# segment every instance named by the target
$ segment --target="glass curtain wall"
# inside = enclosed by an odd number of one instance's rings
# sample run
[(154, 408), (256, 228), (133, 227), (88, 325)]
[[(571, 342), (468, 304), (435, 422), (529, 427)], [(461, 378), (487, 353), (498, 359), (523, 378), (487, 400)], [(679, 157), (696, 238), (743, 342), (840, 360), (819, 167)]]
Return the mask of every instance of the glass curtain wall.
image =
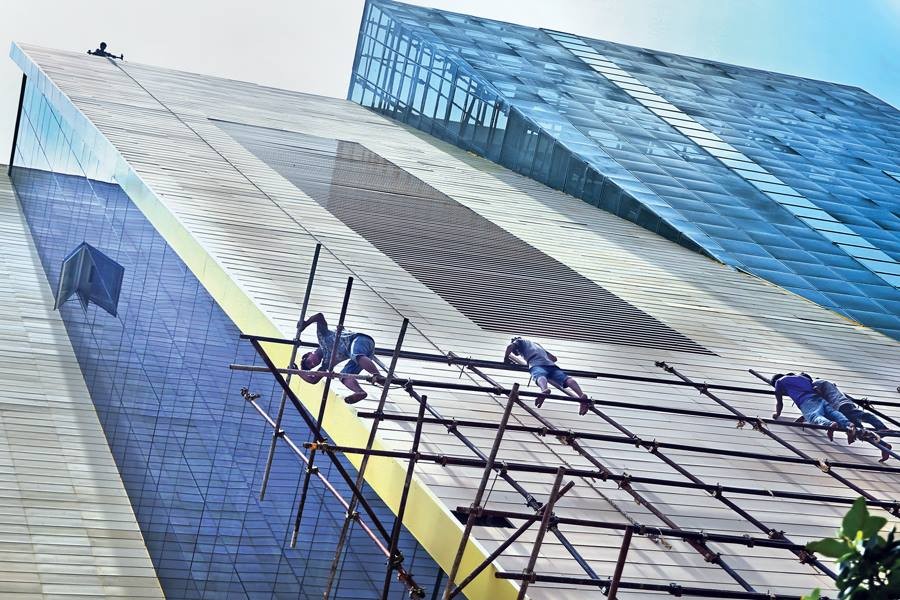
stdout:
[[(466, 62), (457, 49), (452, 49), (430, 31), (439, 28), (443, 37), (454, 38), (453, 28), (434, 25), (413, 28), (369, 1), (365, 9), (349, 91), (349, 99), (507, 167), (632, 221), (696, 251), (707, 252), (633, 197), (632, 193), (652, 197), (652, 193), (601, 151), (566, 118), (544, 107), (544, 97), (553, 90), (523, 85), (521, 68), (512, 52), (506, 57), (506, 64), (495, 65), (492, 80), (496, 85), (489, 83)], [(493, 34), (510, 43), (514, 42), (498, 25)], [(619, 176), (616, 182), (601, 173), (598, 165)], [(524, 106), (528, 108), (528, 117), (519, 108)], [(516, 107), (510, 106), (504, 98), (515, 102)], [(443, 12), (441, 19), (455, 16)], [(460, 40), (461, 45), (471, 45), (468, 40)], [(696, 233), (696, 229), (686, 226), (685, 230)]]
[[(75, 298), (59, 307), (149, 552), (168, 598), (320, 598), (344, 514), (341, 506), (313, 481), (297, 550), (287, 549), (301, 475), (300, 462), (281, 444), (277, 453), (265, 503), (258, 500), (258, 491), (271, 431), (239, 395), (242, 385), (259, 394), (273, 415), (281, 398), (270, 375), (230, 372), (229, 363), (254, 363), (255, 353), (238, 339), (239, 331), (121, 188), (114, 167), (122, 161), (101, 148), (112, 148), (95, 133), (75, 130), (29, 77), (12, 177), (48, 279), (55, 290), (65, 256), (85, 241), (125, 267), (116, 317), (93, 304), (83, 307)], [(350, 599), (380, 597), (385, 561), (369, 539), (355, 528), (341, 569), (336, 597)], [(405, 531), (400, 542), (409, 567), (423, 583), (434, 581), (437, 566)], [(302, 442), (310, 434), (290, 407), (284, 427)], [(319, 463), (323, 472), (349, 499), (349, 493), (326, 461)], [(366, 490), (386, 523), (392, 523), (390, 511)], [(402, 586), (395, 584), (392, 598), (404, 597)]]
[[(435, 135), (729, 265), (755, 275), (900, 340), (900, 217), (896, 209), (898, 140), (900, 112), (857, 88), (680, 56), (386, 0), (369, 0), (361, 28), (349, 98)], [(430, 128), (421, 126), (413, 110), (417, 96), (436, 75), (447, 103), (461, 93), (460, 108), (473, 82), (499, 104), (507, 119), (486, 135), (487, 146), (472, 143), (445, 110), (427, 114)], [(417, 49), (428, 47), (450, 71), (422, 64)]]

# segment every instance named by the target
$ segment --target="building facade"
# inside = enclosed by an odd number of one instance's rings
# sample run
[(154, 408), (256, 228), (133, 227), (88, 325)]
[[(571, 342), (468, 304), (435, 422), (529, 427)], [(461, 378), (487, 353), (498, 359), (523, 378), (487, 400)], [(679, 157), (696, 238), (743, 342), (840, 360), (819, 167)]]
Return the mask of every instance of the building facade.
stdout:
[[(118, 517), (78, 538), (87, 578), (58, 567), (66, 554), (19, 553), (35, 574), (21, 583), (16, 561), (0, 562), (0, 582), (17, 582), (36, 598), (53, 596), (62, 584), (97, 597), (237, 598), (322, 598), (345, 509), (314, 480), (295, 549), (289, 546), (304, 464), (279, 442), (265, 499), (259, 493), (273, 428), (241, 396), (244, 387), (274, 416), (282, 395), (270, 374), (228, 368), (261, 363), (241, 334), (293, 338), (315, 247), (322, 246), (309, 309), (336, 320), (348, 276), (354, 278), (346, 324), (390, 348), (409, 318), (404, 350), (498, 361), (513, 334), (530, 336), (553, 350), (598, 403), (586, 417), (562, 399), (515, 405), (486, 494), (487, 507), (522, 514), (548, 501), (556, 467), (569, 468), (574, 486), (556, 505), (557, 516), (636, 526), (618, 598), (657, 598), (701, 588), (733, 597), (798, 597), (817, 586), (833, 592), (828, 563), (806, 564), (788, 547), (688, 543), (677, 535), (654, 535), (653, 528), (786, 539), (797, 545), (830, 534), (858, 492), (816, 466), (818, 461), (842, 462), (858, 488), (885, 505), (900, 496), (900, 470), (876, 465), (880, 451), (868, 444), (833, 444), (816, 431), (772, 425), (807, 461), (748, 426), (691, 386), (660, 385), (662, 360), (701, 381), (758, 390), (719, 393), (747, 418), (772, 414), (772, 398), (748, 372), (805, 371), (834, 379), (853, 394), (888, 403), (897, 400), (896, 280), (892, 280), (899, 163), (886, 132), (899, 129), (897, 113), (859, 90), (656, 53), (544, 31), (375, 0), (366, 5), (349, 100), (338, 100), (35, 46), (14, 45), (10, 55), (23, 72), (23, 98), (4, 206), (31, 250), (33, 275), (43, 277), (42, 309), (65, 331), (72, 367), (59, 381), (90, 413), (75, 429), (96, 445), (102, 427), (107, 452), (72, 457), (73, 469), (106, 473), (109, 500), (75, 486), (81, 500)], [(486, 455), (507, 399), (473, 390), (486, 382), (475, 371), (410, 357), (398, 362), (400, 375), (437, 384), (426, 394), (435, 419), (423, 426), (420, 451), (449, 460), (420, 461), (410, 485), (400, 549), (427, 598), (440, 597), (463, 534), (458, 509), (472, 503), (482, 470), (450, 461)], [(561, 523), (552, 527), (542, 544), (528, 598), (578, 600), (599, 595), (615, 569), (623, 532)], [(381, 598), (386, 560), (379, 546), (354, 525), (331, 598)], [(532, 527), (464, 590), (467, 598), (515, 598), (537, 534)], [(335, 383), (322, 420), (328, 439), (341, 446), (365, 446), (379, 388), (357, 406), (342, 403)], [(407, 464), (400, 457), (372, 457), (364, 493), (388, 528), (398, 510)], [(385, 412), (401, 418), (381, 422), (375, 449), (408, 451), (420, 404), (399, 388), (391, 388)], [(464, 544), (460, 578), (502, 544), (520, 522), (480, 521)], [(32, 549), (74, 538), (63, 522), (7, 531)], [(822, 122), (815, 126), (785, 99), (802, 91), (822, 103)], [(4, 504), (28, 512), (71, 511), (24, 492)], [(525, 373), (494, 369), (491, 385), (535, 390)], [(295, 382), (293, 389), (307, 411), (318, 413), (322, 386)], [(282, 429), (299, 444), (311, 433), (290, 405)], [(330, 462), (319, 461), (321, 472), (345, 500), (351, 493)], [(578, 445), (545, 432), (551, 428), (584, 434)], [(347, 452), (339, 463), (354, 474), (360, 455)], [(851, 102), (868, 127), (846, 125)], [(864, 134), (884, 147), (860, 155)], [(278, 366), (288, 367), (288, 355), (268, 345)], [(25, 482), (33, 472), (15, 466), (11, 471)], [(398, 581), (387, 597), (408, 595)], [(112, 546), (128, 552), (105, 562)], [(5, 433), (17, 449), (27, 442)]]
[(531, 28), (393, 2), (377, 0), (366, 4), (349, 95), (350, 99), (565, 192), (734, 267), (753, 274), (890, 336), (900, 338), (900, 244), (898, 110), (857, 88), (630, 47), (554, 31)]

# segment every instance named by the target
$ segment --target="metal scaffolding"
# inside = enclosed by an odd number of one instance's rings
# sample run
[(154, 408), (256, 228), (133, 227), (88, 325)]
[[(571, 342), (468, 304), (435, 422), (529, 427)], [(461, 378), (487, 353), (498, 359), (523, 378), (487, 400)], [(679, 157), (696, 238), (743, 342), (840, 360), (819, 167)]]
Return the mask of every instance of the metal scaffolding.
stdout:
[[(709, 544), (770, 548), (792, 553), (803, 563), (834, 580), (836, 574), (809, 551), (737, 504), (734, 495), (780, 498), (840, 505), (852, 504), (854, 497), (706, 482), (666, 453), (672, 451), (808, 465), (820, 470), (874, 506), (900, 516), (898, 500), (879, 498), (834, 469), (899, 474), (900, 468), (885, 465), (820, 459), (811, 456), (771, 430), (776, 427), (822, 430), (823, 426), (748, 416), (718, 396), (723, 392), (772, 395), (771, 389), (699, 383), (663, 361), (655, 364), (678, 379), (589, 371), (568, 371), (574, 376), (694, 388), (726, 412), (722, 413), (592, 397), (588, 412), (619, 433), (609, 434), (560, 428), (523, 400), (539, 394), (499, 384), (488, 370), (527, 372), (525, 365), (460, 357), (452, 352), (446, 354), (403, 351), (402, 347), (409, 322), (404, 319), (394, 348), (376, 348), (375, 356), (386, 375), (356, 375), (359, 380), (382, 386), (376, 410), (357, 412), (359, 418), (372, 421), (365, 447), (340, 446), (328, 440), (324, 421), (332, 378), (347, 376), (333, 372), (333, 364), (326, 365), (322, 394), (316, 415), (306, 408), (291, 385), (291, 377), (310, 374), (294, 365), (299, 348), (317, 346), (300, 340), (319, 255), (316, 247), (296, 334), (292, 340), (245, 334), (264, 365), (231, 365), (231, 369), (271, 373), (282, 390), (277, 416), (270, 417), (250, 390), (241, 390), (244, 397), (273, 430), (260, 495), (264, 496), (277, 443), (281, 440), (305, 465), (291, 543), (296, 544), (311, 480), (319, 479), (346, 510), (323, 597), (329, 600), (350, 528), (357, 523), (385, 556), (386, 566), (382, 597), (387, 599), (394, 576), (405, 585), (411, 598), (425, 598), (425, 592), (406, 567), (398, 543), (416, 465), (423, 463), (482, 471), (472, 504), (456, 509), (467, 520), (441, 597), (448, 600), (457, 596), (535, 524), (537, 534), (524, 572), (495, 572), (497, 578), (519, 581), (519, 599), (524, 598), (530, 584), (541, 582), (594, 587), (614, 600), (619, 590), (641, 590), (693, 597), (800, 600), (795, 596), (759, 591), (738, 573), (723, 555), (710, 548)], [(751, 427), (791, 452), (792, 456), (664, 442), (642, 438), (604, 411), (605, 406), (725, 421)], [(622, 577), (633, 536), (679, 539), (730, 577), (741, 590), (627, 580)], [(682, 528), (634, 485), (701, 490), (764, 534), (757, 536)], [(589, 482), (613, 482), (665, 526), (642, 524), (625, 514), (627, 522), (602, 521), (556, 514), (553, 507), (577, 484), (567, 476)], [(406, 462), (404, 483), (392, 528), (386, 527), (362, 493), (370, 457), (386, 457)], [(498, 457), (506, 432), (525, 432), (547, 441), (554, 439), (587, 461), (591, 468), (514, 462)], [(615, 472), (584, 442), (599, 441), (641, 448), (683, 477), (685, 481)], [(420, 390), (430, 389), (482, 393), (504, 406), (499, 422), (444, 417)], [(613, 574), (601, 577), (560, 527), (567, 526), (622, 532), (622, 541)], [(522, 523), (469, 573), (460, 573), (462, 559), (477, 518), (491, 516)], [(539, 550), (547, 534), (555, 537), (585, 574), (581, 577), (536, 573)], [(473, 383), (415, 379), (398, 375), (399, 360), (442, 364), (469, 377)], [(425, 428), (438, 426), (455, 436), (474, 456), (435, 454), (419, 450)], [(413, 423), (414, 431), (410, 450), (382, 450), (373, 448), (381, 423)], [(528, 511), (493, 510), (486, 505), (485, 493), (491, 478), (500, 479), (521, 496)], [(282, 428), (285, 406), (289, 400), (312, 433), (312, 441), (298, 446)], [(538, 473), (554, 476), (551, 491), (543, 502), (514, 477), (516, 473)], [(417, 415), (385, 412), (390, 389), (404, 392), (418, 404)], [(350, 490), (351, 498), (345, 500), (315, 466), (319, 453), (324, 455)], [(462, 430), (494, 430), (493, 443), (486, 454)], [(334, 360), (337, 341), (345, 321), (353, 280), (348, 277), (330, 360)], [(265, 348), (267, 344), (290, 346), (290, 362), (278, 367)], [(361, 456), (356, 476), (352, 476), (339, 459), (340, 454)], [(894, 406), (895, 403), (860, 401), (865, 408), (894, 424), (898, 422), (872, 406)], [(523, 411), (540, 425), (509, 423), (513, 411)], [(567, 402), (581, 402), (567, 389), (547, 398)], [(899, 459), (878, 439), (867, 442)], [(388, 367), (376, 357), (390, 357)]]

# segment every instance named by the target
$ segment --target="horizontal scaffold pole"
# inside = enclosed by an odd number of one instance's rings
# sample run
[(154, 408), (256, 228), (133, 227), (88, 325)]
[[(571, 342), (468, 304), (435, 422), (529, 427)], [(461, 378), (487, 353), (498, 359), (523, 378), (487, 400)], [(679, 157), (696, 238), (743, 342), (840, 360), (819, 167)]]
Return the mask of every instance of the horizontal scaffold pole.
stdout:
[[(592, 398), (591, 403), (598, 406), (610, 407), (722, 420), (737, 422), (739, 426), (746, 424), (756, 426), (761, 423), (798, 429), (819, 430), (827, 431), (828, 427), (809, 423), (747, 416), (744, 420), (732, 414), (716, 413), (701, 410), (643, 404), (631, 402)], [(394, 378), (391, 383), (400, 387), (413, 387), (427, 389), (438, 389), (501, 395), (508, 395), (510, 389), (502, 386), (491, 386), (431, 380), (417, 379)], [(344, 374), (319, 371), (312, 372), (299, 369), (279, 368), (274, 371), (280, 374), (315, 374), (327, 378), (344, 377)], [(230, 368), (234, 370), (256, 372), (271, 372), (265, 366), (232, 364)], [(544, 396), (548, 399), (579, 404), (579, 400), (563, 394), (552, 394)], [(363, 374), (349, 377), (373, 383), (379, 383), (384, 379)], [(533, 398), (542, 395), (537, 392), (520, 391), (520, 397)]]
[[(688, 586), (684, 586), (676, 583), (664, 584), (656, 584), (624, 580), (619, 583), (620, 589), (662, 592), (675, 596), (687, 596), (725, 599), (748, 600), (802, 600), (801, 596), (766, 592), (755, 592)], [(604, 580), (600, 582), (589, 578), (569, 576), (532, 574), (528, 575), (521, 573), (499, 572), (494, 575), (500, 579), (516, 580), (520, 581), (527, 577), (534, 583), (550, 583), (608, 588), (612, 580)], [(820, 600), (830, 600), (827, 596), (822, 596)]]
[[(704, 530), (693, 530), (668, 528), (641, 524), (614, 522), (590, 519), (560, 516), (556, 516), (556, 522), (561, 525), (569, 525), (581, 527), (624, 531), (631, 526), (635, 534), (645, 536), (662, 536), (686, 541), (691, 540), (739, 545), (750, 547), (763, 547), (787, 550), (797, 550), (806, 549), (803, 545), (766, 537), (709, 532)], [(535, 518), (533, 513), (502, 510), (486, 509), (481, 509), (478, 514), (482, 516), (528, 521)], [(465, 514), (471, 513), (471, 508), (459, 506), (456, 511)]]
[[(660, 478), (643, 476), (610, 474), (597, 470), (573, 468), (565, 468), (565, 474), (569, 476), (620, 483), (652, 485), (685, 489), (696, 489), (705, 491), (715, 496), (724, 493), (783, 498), (846, 505), (852, 505), (856, 498), (780, 490), (752, 488), (748, 487), (716, 484), (702, 484), (686, 481), (676, 481)], [(361, 448), (310, 442), (303, 445), (311, 449), (314, 445), (317, 450), (331, 453), (364, 454), (408, 460), (411, 456), (410, 452), (389, 450), (368, 450)], [(417, 458), (421, 462), (429, 462), (441, 465), (484, 469), (485, 461), (478, 458), (471, 458), (425, 453), (419, 453)], [(545, 474), (555, 474), (557, 468), (549, 466), (505, 461), (497, 461), (502, 463), (505, 472), (525, 472)], [(900, 509), (900, 503), (895, 501), (873, 500), (868, 505), (895, 510)]]
[[(764, 453), (716, 448), (710, 448), (693, 445), (673, 443), (616, 435), (536, 426), (511, 424), (507, 426), (507, 430), (560, 438), (564, 442), (573, 439), (578, 439), (637, 445), (652, 450), (656, 448), (678, 450), (711, 455), (747, 458), (794, 464), (814, 465), (823, 468), (837, 467), (888, 473), (900, 474), (900, 467), (893, 467), (885, 465), (809, 459), (793, 456), (775, 455)], [(466, 427), (482, 429), (497, 429), (496, 423), (466, 419), (447, 418), (441, 419), (427, 417), (422, 421), (426, 424), (438, 425), (450, 428), (459, 427)], [(400, 422), (417, 422), (416, 416), (394, 413), (361, 412), (356, 415), (361, 418)]]
[[(400, 358), (424, 362), (434, 362), (452, 366), (489, 368), (498, 370), (528, 373), (528, 368), (499, 361), (459, 357), (451, 358), (443, 354), (414, 351), (404, 351), (400, 353)], [(567, 374), (576, 377), (630, 381), (684, 387), (693, 387), (690, 383), (658, 377), (609, 372), (567, 369)], [(707, 389), (772, 396), (774, 392), (770, 389), (754, 387), (722, 384), (706, 384)], [(313, 342), (296, 342), (292, 339), (246, 334), (241, 334), (240, 338), (264, 343), (287, 344), (313, 348), (319, 345)], [(900, 402), (866, 399), (867, 404), (900, 408)], [(393, 352), (390, 348), (376, 347), (375, 354), (379, 356), (391, 356)]]
[[(452, 366), (488, 368), (492, 369), (528, 373), (527, 368), (505, 362), (461, 357), (450, 358), (445, 355), (414, 351), (404, 351), (400, 353), (400, 358), (424, 362), (434, 362)], [(575, 377), (602, 379), (609, 379), (689, 387), (680, 381), (651, 376), (631, 375), (620, 373), (567, 369), (567, 373)], [(710, 385), (712, 389), (767, 395), (772, 395), (771, 391), (766, 389), (742, 386), (722, 385)], [(295, 345), (294, 340), (273, 337), (242, 334), (241, 339), (251, 339), (265, 343), (288, 344)], [(377, 347), (374, 354), (381, 356), (392, 356), (392, 349)], [(296, 342), (297, 346), (314, 347), (318, 345), (310, 342)]]

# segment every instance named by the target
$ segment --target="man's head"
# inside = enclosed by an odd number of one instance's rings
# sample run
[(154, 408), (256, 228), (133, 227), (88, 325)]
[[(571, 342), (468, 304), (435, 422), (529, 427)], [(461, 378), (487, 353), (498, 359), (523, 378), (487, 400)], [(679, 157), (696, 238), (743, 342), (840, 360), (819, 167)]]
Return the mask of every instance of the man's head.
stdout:
[(813, 381), (813, 377), (807, 373), (803, 372), (802, 371), (800, 375), (810, 381)]
[(785, 375), (780, 373), (778, 374), (774, 374), (771, 379), (771, 383), (774, 385), (779, 380), (785, 376)]
[(104, 52), (107, 47), (107, 43), (105, 42), (101, 42), (99, 46), (100, 50)]
[(304, 354), (301, 359), (301, 368), (304, 370), (311, 370), (320, 364), (322, 360), (322, 352), (319, 348), (315, 350)]

